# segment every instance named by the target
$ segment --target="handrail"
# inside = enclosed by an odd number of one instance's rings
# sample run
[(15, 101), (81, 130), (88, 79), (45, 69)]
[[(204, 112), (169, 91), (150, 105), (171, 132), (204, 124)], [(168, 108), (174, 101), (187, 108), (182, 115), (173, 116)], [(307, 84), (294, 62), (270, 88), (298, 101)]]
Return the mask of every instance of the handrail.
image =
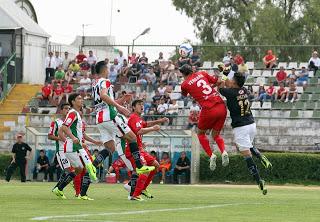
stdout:
[(16, 52), (14, 52), (3, 65), (0, 69), (0, 73), (3, 73), (3, 87), (2, 91), (3, 95), (0, 98), (0, 103), (1, 105), (11, 91), (15, 86), (16, 82), (12, 85), (12, 86), (8, 91), (7, 77), (8, 79), (8, 67), (10, 62), (15, 60), (16, 56)]

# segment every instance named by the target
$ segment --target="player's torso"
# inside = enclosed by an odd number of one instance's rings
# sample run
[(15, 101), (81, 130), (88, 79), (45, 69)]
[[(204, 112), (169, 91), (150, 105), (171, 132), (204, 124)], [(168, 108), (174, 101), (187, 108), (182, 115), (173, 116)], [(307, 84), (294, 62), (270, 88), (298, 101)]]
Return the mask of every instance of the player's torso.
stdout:
[(132, 114), (129, 119), (129, 121), (133, 121), (133, 123), (135, 126), (136, 127), (132, 127), (131, 130), (133, 131), (137, 138), (137, 142), (139, 149), (143, 149), (143, 145), (142, 141), (143, 137), (142, 135), (138, 135), (139, 130), (143, 128), (144, 128), (145, 122), (141, 117), (135, 114)]
[(73, 136), (77, 137), (80, 140), (78, 141), (82, 141), (83, 139), (83, 123), (82, 119), (80, 115), (76, 110), (72, 109), (68, 112), (70, 113), (73, 112), (75, 113), (77, 117), (75, 121), (74, 121), (70, 127), (71, 133), (72, 131)]
[[(64, 121), (61, 119), (59, 118), (55, 120), (55, 122), (56, 128), (55, 126), (54, 136), (57, 136), (58, 138), (58, 132)], [(63, 149), (63, 142), (59, 140), (60, 141), (56, 141), (56, 152), (64, 150)]]

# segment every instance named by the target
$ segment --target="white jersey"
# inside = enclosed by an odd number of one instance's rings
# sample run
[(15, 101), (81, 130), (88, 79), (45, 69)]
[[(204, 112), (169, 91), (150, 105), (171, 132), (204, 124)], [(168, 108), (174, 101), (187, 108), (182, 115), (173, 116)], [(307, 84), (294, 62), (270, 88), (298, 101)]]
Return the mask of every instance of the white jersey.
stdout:
[(117, 114), (117, 109), (113, 106), (108, 105), (108, 104), (101, 100), (100, 96), (103, 89), (107, 89), (107, 94), (113, 101), (114, 99), (113, 87), (109, 79), (101, 78), (100, 78), (96, 80), (95, 80), (92, 85), (92, 92), (95, 106), (96, 116), (96, 123), (99, 124), (107, 121), (114, 120)]
[[(59, 118), (55, 120), (51, 123), (50, 128), (48, 135), (52, 135), (58, 137), (58, 131), (59, 129), (62, 125), (64, 121), (61, 119)], [(56, 145), (56, 152), (64, 150), (63, 149), (63, 142), (61, 141), (55, 141)]]
[[(83, 123), (80, 114), (76, 110), (72, 109), (68, 112), (68, 113), (64, 122), (63, 125), (67, 126), (71, 131), (73, 135), (74, 136), (79, 139), (80, 143), (81, 144), (72, 144), (73, 153), (74, 152), (79, 150), (82, 148), (81, 143), (83, 140)], [(64, 148), (65, 150), (65, 147)]]

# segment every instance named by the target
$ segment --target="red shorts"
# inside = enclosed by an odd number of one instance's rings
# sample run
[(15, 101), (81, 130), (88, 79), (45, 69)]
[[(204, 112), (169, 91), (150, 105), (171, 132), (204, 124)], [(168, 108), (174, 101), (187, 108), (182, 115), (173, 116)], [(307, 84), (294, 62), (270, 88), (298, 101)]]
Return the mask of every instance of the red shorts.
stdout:
[(198, 128), (201, 130), (207, 130), (212, 129), (216, 131), (220, 131), (223, 129), (227, 114), (227, 112), (226, 107), (224, 103), (219, 103), (209, 109), (202, 109), (200, 113), (198, 124)]
[(126, 166), (124, 162), (121, 158), (118, 158), (113, 164), (112, 162), (112, 166), (114, 169), (117, 168), (121, 169), (122, 168), (126, 168)]
[[(144, 150), (141, 150), (140, 148), (140, 158), (143, 165), (146, 165), (151, 166), (156, 159), (155, 157), (154, 157)], [(135, 162), (133, 156), (132, 156), (130, 151), (127, 147), (125, 153), (125, 154), (127, 158), (128, 158), (131, 163), (133, 168), (136, 168)]]

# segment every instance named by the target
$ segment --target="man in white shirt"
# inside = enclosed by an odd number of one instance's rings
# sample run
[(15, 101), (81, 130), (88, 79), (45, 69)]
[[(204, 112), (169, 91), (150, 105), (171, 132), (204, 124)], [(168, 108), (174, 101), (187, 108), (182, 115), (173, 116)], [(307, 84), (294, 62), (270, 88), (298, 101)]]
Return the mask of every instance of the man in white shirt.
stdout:
[(232, 52), (230, 51), (228, 51), (225, 57), (224, 56), (222, 63), (223, 61), (224, 65), (226, 65), (230, 64), (230, 60), (232, 57)]
[(310, 70), (314, 70), (314, 72), (317, 72), (318, 68), (319, 70), (320, 64), (320, 57), (319, 59), (317, 51), (314, 51), (312, 54), (312, 56), (309, 61), (309, 68)]
[(179, 110), (179, 106), (176, 101), (177, 100), (172, 99), (174, 100), (171, 100), (172, 104), (169, 104), (168, 111), (168, 115), (170, 116), (169, 119), (169, 124), (167, 125), (172, 125), (173, 123), (174, 116), (175, 118), (178, 114)]
[(69, 54), (67, 51), (64, 53), (65, 57), (62, 62), (63, 68), (65, 72), (67, 71), (69, 66), (71, 62), (71, 60), (68, 56)]
[(193, 111), (200, 112), (200, 107), (198, 106), (196, 101), (193, 101), (191, 106), (190, 107), (190, 112)]
[(91, 68), (91, 73), (94, 74), (94, 68), (97, 61), (97, 57), (94, 55), (92, 50), (89, 51), (89, 56), (87, 57), (87, 61)]
[(45, 81), (50, 81), (50, 79), (54, 77), (56, 66), (57, 68), (55, 57), (54, 59), (53, 54), (54, 53), (50, 52), (48, 53), (48, 57), (46, 57), (45, 62), (45, 66), (46, 70), (45, 68), (46, 77)]
[(120, 65), (120, 68), (123, 64), (123, 62), (126, 58), (123, 56), (123, 52), (121, 51), (119, 51), (119, 57), (118, 55), (117, 59)]
[(158, 115), (160, 115), (164, 116), (166, 113), (168, 109), (168, 104), (166, 104), (164, 98), (161, 98), (160, 100), (160, 104), (158, 105), (157, 110)]
[(88, 78), (88, 73), (87, 74), (85, 71), (84, 76), (80, 81), (79, 84), (80, 82), (80, 87), (77, 88), (77, 91), (80, 92), (84, 92), (86, 93), (91, 90), (91, 80), (92, 79)]
[(60, 54), (57, 50), (55, 53), (56, 68), (61, 65), (63, 64), (63, 60), (60, 56)]
[(114, 69), (119, 75), (120, 71), (120, 70), (122, 66), (119, 62), (117, 58), (115, 58), (113, 63), (114, 67)]

